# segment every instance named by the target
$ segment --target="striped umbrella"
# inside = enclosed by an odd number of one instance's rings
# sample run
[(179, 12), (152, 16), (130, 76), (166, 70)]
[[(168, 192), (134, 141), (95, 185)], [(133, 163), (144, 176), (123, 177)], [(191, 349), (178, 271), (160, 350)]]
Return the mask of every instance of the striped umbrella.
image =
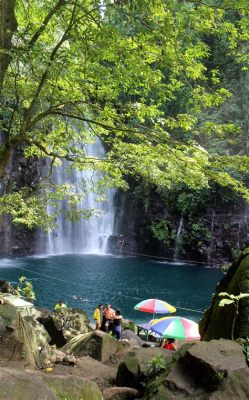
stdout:
[(153, 315), (153, 320), (154, 318), (154, 314), (163, 314), (174, 313), (177, 309), (168, 303), (162, 300), (156, 299), (146, 299), (148, 300), (144, 300), (136, 305), (135, 305), (134, 309), (137, 310), (145, 312), (152, 313)]
[(198, 324), (192, 320), (176, 316), (172, 317), (167, 317), (161, 318), (157, 320), (152, 323), (150, 329), (160, 335), (167, 338), (184, 339), (199, 339), (200, 337), (199, 333)]

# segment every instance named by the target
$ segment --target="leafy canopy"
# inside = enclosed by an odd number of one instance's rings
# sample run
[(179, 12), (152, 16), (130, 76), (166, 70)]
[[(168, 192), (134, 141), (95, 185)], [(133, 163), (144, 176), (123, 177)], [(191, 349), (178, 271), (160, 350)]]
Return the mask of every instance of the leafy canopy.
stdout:
[[(223, 44), (225, 55), (234, 59), (241, 69), (247, 70), (249, 63), (248, 51), (249, 23), (247, 2), (242, 0), (201, 1), (153, 0), (120, 1), (80, 0), (18, 0), (7, 3), (14, 8), (17, 26), (12, 33), (12, 46), (1, 50), (2, 57), (6, 57), (7, 68), (0, 88), (1, 102), (0, 129), (5, 137), (5, 143), (1, 145), (1, 172), (4, 173), (7, 157), (16, 146), (24, 148), (26, 157), (49, 158), (52, 168), (65, 160), (69, 162), (70, 168), (91, 169), (101, 176), (104, 185), (127, 188), (126, 176), (141, 177), (159, 187), (170, 187), (174, 184), (184, 184), (191, 188), (208, 187), (210, 182), (214, 181), (223, 186), (229, 186), (249, 200), (249, 192), (237, 174), (248, 170), (249, 162), (248, 156), (234, 153), (231, 146), (225, 153), (217, 149), (210, 151), (204, 140), (207, 136), (218, 137), (220, 142), (227, 142), (231, 136), (236, 139), (241, 130), (230, 121), (222, 125), (202, 119), (204, 111), (218, 107), (231, 96), (231, 92), (224, 86), (221, 71), (209, 66), (212, 55), (210, 43), (215, 40)], [(70, 198), (76, 212), (77, 196), (69, 186), (55, 188), (50, 173), (47, 179), (42, 179), (36, 191), (25, 188), (15, 193), (8, 193), (0, 200), (0, 213), (8, 212), (16, 222), (26, 223), (29, 227), (42, 225), (47, 230), (54, 219), (46, 216), (46, 204), (55, 204), (63, 196)], [(104, 144), (108, 153), (101, 159), (87, 155), (86, 145), (94, 141), (97, 136)]]

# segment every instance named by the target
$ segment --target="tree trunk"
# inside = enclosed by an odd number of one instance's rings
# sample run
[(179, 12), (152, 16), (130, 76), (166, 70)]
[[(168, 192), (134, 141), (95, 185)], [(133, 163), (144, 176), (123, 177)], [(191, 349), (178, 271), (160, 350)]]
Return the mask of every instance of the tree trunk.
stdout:
[(14, 10), (15, 8), (15, 4), (16, 0), (0, 0), (0, 95), (2, 90), (3, 85), (4, 77), (10, 61), (10, 57), (9, 50), (11, 49), (12, 45), (11, 41), (13, 34), (17, 28), (17, 23)]

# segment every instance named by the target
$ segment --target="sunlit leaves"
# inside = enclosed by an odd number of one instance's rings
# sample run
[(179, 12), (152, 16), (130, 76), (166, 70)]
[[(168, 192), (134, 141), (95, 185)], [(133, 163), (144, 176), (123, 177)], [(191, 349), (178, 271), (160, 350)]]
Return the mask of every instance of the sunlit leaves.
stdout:
[[(221, 1), (218, 8), (215, 1), (197, 2), (172, 0), (115, 2), (47, 0), (17, 0), (15, 11), (19, 27), (13, 38), (12, 59), (5, 77), (2, 97), (6, 100), (1, 107), (1, 128), (8, 134), (8, 146), (25, 145), (25, 157), (48, 157), (54, 167), (66, 159), (72, 169), (91, 169), (101, 177), (97, 191), (103, 193), (100, 185), (127, 188), (126, 176), (131, 174), (136, 180), (142, 177), (159, 188), (171, 187), (175, 182), (193, 188), (209, 187), (210, 180), (233, 188), (248, 199), (248, 193), (241, 180), (237, 180), (236, 171), (245, 171), (248, 164), (247, 158), (232, 160), (228, 145), (234, 145), (234, 140), (241, 132), (230, 119), (224, 124), (216, 122), (211, 118), (203, 120), (203, 113), (223, 104), (233, 94), (223, 84), (222, 71), (217, 67), (210, 66), (212, 57), (212, 43), (216, 40), (222, 45), (226, 56), (231, 57), (244, 69), (248, 67), (248, 11), (242, 9), (243, 1)], [(55, 216), (59, 211), (56, 203), (64, 197), (74, 211), (67, 216), (74, 221), (87, 216), (93, 211), (78, 210), (79, 194), (68, 188), (57, 188), (53, 190), (49, 187), (51, 193), (44, 191), (27, 196), (24, 191), (5, 196), (1, 201), (15, 221), (25, 223), (29, 226), (49, 226), (52, 220), (45, 220), (46, 207), (38, 204), (38, 196), (44, 196), (44, 204), (53, 204)], [(108, 153), (98, 158), (87, 155), (86, 145), (93, 142), (97, 136), (104, 144)], [(211, 141), (219, 139), (223, 151), (218, 152)], [(232, 12), (234, 8), (240, 9), (239, 18)], [(11, 209), (11, 200), (17, 205)], [(51, 182), (51, 172), (46, 179)]]

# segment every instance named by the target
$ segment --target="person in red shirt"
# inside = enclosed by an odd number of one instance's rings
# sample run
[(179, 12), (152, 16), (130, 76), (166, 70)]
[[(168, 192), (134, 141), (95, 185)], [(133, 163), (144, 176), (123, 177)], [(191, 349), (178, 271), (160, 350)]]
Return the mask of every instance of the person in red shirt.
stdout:
[(161, 347), (166, 348), (164, 349), (176, 351), (175, 339), (169, 338), (165, 338), (167, 339), (164, 339)]

